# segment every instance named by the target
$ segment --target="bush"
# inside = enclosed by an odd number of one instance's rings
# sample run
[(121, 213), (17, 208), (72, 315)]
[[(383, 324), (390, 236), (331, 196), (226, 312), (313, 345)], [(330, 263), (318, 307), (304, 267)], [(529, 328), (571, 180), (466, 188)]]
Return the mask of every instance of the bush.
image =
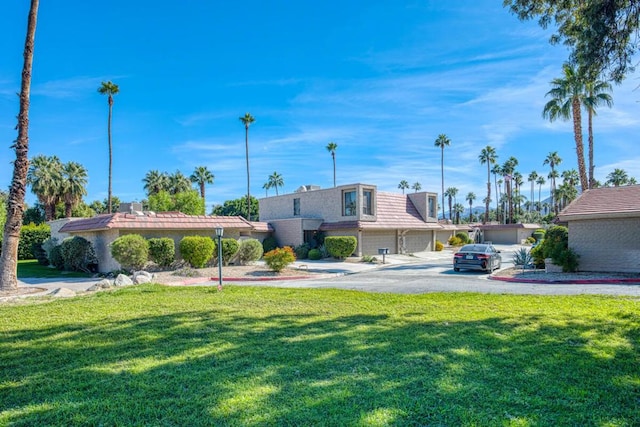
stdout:
[(343, 259), (353, 254), (357, 247), (357, 241), (356, 237), (352, 236), (326, 236), (324, 243), (327, 251), (333, 258)]
[(459, 246), (463, 243), (462, 242), (460, 238), (456, 236), (453, 236), (448, 239), (448, 244), (451, 246)]
[(471, 243), (471, 240), (468, 234), (469, 233), (459, 232), (455, 234), (456, 235), (454, 236), (461, 240), (459, 241), (463, 244)]
[(542, 244), (538, 244), (538, 245), (531, 249), (530, 253), (533, 259), (533, 262), (536, 268), (543, 268), (545, 267), (543, 246)]
[(311, 249), (309, 244), (305, 243), (303, 244), (298, 246), (294, 248), (294, 251), (297, 259), (306, 259), (308, 258), (308, 254), (310, 250)]
[(123, 269), (130, 271), (142, 269), (149, 259), (149, 245), (148, 241), (138, 234), (128, 234), (117, 238), (117, 239), (110, 244), (110, 252), (114, 259), (121, 265)]
[(97, 264), (97, 260), (94, 249), (89, 241), (79, 236), (75, 236), (64, 239), (60, 247), (65, 270), (70, 271), (92, 272)]
[(18, 248), (18, 260), (34, 259), (35, 257), (32, 251), (33, 244), (41, 244), (51, 236), (50, 227), (46, 224), (36, 225), (32, 223), (27, 225), (22, 226), (20, 232), (20, 236)]
[(276, 272), (280, 272), (281, 271), (290, 264), (296, 260), (296, 258), (292, 248), (287, 246), (283, 248), (277, 248), (264, 254), (264, 258), (265, 262), (270, 269)]
[(534, 237), (530, 236), (526, 239), (526, 243), (528, 244), (532, 244), (536, 242), (536, 239)]
[(266, 253), (272, 251), (272, 250), (277, 248), (278, 246), (277, 239), (276, 241), (275, 237), (270, 236), (270, 237), (265, 238), (262, 244), (263, 246), (263, 252)]
[(532, 236), (531, 237), (535, 239), (536, 242), (539, 242), (545, 238), (546, 231), (543, 229), (536, 229), (532, 234)]
[(554, 264), (562, 266), (564, 272), (572, 272), (577, 270), (579, 256), (573, 250), (568, 247), (568, 228), (561, 226), (553, 226), (546, 232), (544, 241), (540, 245), (544, 258), (551, 258)]
[(175, 243), (173, 239), (169, 238), (153, 238), (148, 240), (149, 252), (149, 259), (159, 266), (166, 267), (172, 264), (175, 259)]
[(40, 243), (34, 243), (32, 246), (32, 252), (39, 265), (48, 266), (49, 262), (46, 251), (44, 249), (42, 244)]
[[(239, 249), (239, 244), (237, 240), (232, 238), (222, 238), (221, 241), (222, 247), (222, 251), (223, 265), (228, 265), (231, 260), (237, 253)], [(217, 259), (218, 253), (217, 243), (218, 242), (214, 241), (214, 248), (213, 257)]]
[(435, 249), (437, 251), (442, 251), (444, 248), (444, 244), (438, 240), (436, 240)]
[(51, 237), (47, 239), (42, 243), (42, 247), (46, 254), (48, 260), (50, 261), (51, 256), (51, 252), (54, 247), (59, 246), (59, 243), (57, 238), (53, 238)]
[(209, 260), (213, 257), (215, 246), (214, 242), (211, 238), (204, 236), (186, 236), (180, 241), (179, 248), (181, 257), (193, 267), (196, 268), (203, 268)]
[(323, 256), (321, 250), (314, 248), (315, 249), (311, 249), (308, 253), (308, 258), (311, 260), (319, 260), (323, 258)]
[(523, 270), (527, 267), (531, 265), (533, 261), (533, 258), (530, 251), (525, 248), (521, 248), (515, 252), (512, 259), (515, 266), (522, 267)]
[(262, 244), (256, 239), (245, 239), (240, 242), (237, 254), (239, 260), (241, 264), (246, 264), (251, 262), (258, 261), (262, 256), (264, 252)]
[(62, 247), (61, 245), (57, 245), (50, 250), (49, 255), (49, 260), (50, 264), (54, 266), (55, 268), (59, 270), (63, 270), (64, 268), (64, 260), (62, 254)]

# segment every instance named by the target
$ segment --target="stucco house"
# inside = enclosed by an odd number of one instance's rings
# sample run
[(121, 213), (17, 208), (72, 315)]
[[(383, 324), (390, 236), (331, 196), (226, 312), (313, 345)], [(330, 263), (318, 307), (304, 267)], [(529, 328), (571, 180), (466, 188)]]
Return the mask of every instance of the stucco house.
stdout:
[(354, 256), (377, 255), (380, 248), (388, 248), (390, 253), (409, 253), (434, 250), (436, 239), (445, 237), (444, 242), (457, 231), (457, 227), (449, 225), (445, 228), (437, 221), (437, 193), (423, 192), (410, 193), (405, 195), (378, 191), (375, 185), (357, 183), (326, 189), (320, 189), (316, 186), (303, 186), (293, 193), (259, 199), (260, 219), (270, 224), (280, 245), (296, 246), (311, 240), (316, 233), (322, 232), (327, 236), (355, 236), (359, 242)]
[(560, 212), (559, 220), (568, 225), (569, 247), (576, 251), (580, 257), (579, 264), (579, 269), (583, 271), (626, 272), (640, 272), (640, 207), (640, 185), (596, 188), (587, 190)]
[(251, 237), (261, 241), (273, 231), (266, 222), (250, 222), (239, 216), (196, 216), (188, 215), (178, 212), (169, 212), (159, 213), (135, 211), (131, 213), (123, 212), (99, 215), (89, 218), (66, 220), (58, 220), (51, 224), (52, 228), (52, 236), (61, 240), (66, 237), (74, 235), (80, 236), (90, 241), (95, 249), (98, 260), (98, 268), (100, 272), (107, 272), (120, 269), (120, 265), (111, 256), (109, 245), (120, 236), (128, 234), (139, 234), (148, 239), (152, 238), (169, 237), (176, 242), (176, 256), (179, 242), (186, 235), (201, 235), (216, 238), (215, 228), (222, 227), (224, 231), (224, 237), (239, 239)]
[(534, 230), (541, 228), (541, 225), (537, 224), (515, 223), (517, 224), (479, 224), (473, 228), (482, 231), (482, 241), (491, 242), (494, 244), (520, 244), (533, 234)]

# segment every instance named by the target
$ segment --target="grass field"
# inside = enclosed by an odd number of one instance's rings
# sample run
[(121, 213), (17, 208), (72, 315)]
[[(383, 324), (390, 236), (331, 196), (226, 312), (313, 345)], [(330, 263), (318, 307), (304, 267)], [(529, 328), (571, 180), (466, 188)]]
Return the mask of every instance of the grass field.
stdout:
[(19, 260), (17, 268), (17, 274), (18, 278), (47, 278), (70, 277), (92, 277), (89, 273), (61, 271), (47, 266), (40, 265), (37, 260)]
[(67, 425), (258, 426), (269, 425), (358, 426), (417, 425), (442, 426), (640, 426), (640, 300), (631, 298), (513, 296), (462, 294), (393, 295), (331, 290), (301, 290), (227, 286), (222, 293), (208, 288), (178, 288), (147, 285), (52, 302), (0, 306), (0, 425)]

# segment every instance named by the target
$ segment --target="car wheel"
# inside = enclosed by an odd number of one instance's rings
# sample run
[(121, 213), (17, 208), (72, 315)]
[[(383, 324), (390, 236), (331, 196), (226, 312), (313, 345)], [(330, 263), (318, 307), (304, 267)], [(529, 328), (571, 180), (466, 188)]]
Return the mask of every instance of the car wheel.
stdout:
[(461, 271), (460, 270), (460, 268), (454, 267), (454, 271), (457, 272)]

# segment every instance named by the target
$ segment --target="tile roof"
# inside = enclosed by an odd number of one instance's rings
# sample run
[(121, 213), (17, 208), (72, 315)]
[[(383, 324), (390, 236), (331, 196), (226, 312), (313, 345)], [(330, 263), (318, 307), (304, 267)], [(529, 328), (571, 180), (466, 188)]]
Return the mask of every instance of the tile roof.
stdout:
[(377, 192), (377, 202), (376, 221), (345, 221), (330, 223), (322, 223), (320, 230), (351, 229), (439, 229), (443, 227), (435, 222), (426, 223), (414, 205), (406, 195), (400, 194), (381, 192)]
[(64, 232), (93, 231), (116, 229), (159, 230), (194, 230), (213, 229), (219, 227), (231, 229), (248, 230), (269, 231), (270, 227), (267, 223), (249, 222), (238, 216), (196, 216), (188, 215), (178, 212), (164, 212), (162, 213), (146, 213), (142, 215), (123, 213), (105, 214), (83, 219), (72, 221), (64, 225), (59, 231)]
[(559, 217), (560, 221), (565, 221), (577, 219), (590, 219), (622, 217), (635, 217), (640, 216), (640, 185), (630, 185), (628, 186), (595, 188), (587, 190), (560, 212)]

